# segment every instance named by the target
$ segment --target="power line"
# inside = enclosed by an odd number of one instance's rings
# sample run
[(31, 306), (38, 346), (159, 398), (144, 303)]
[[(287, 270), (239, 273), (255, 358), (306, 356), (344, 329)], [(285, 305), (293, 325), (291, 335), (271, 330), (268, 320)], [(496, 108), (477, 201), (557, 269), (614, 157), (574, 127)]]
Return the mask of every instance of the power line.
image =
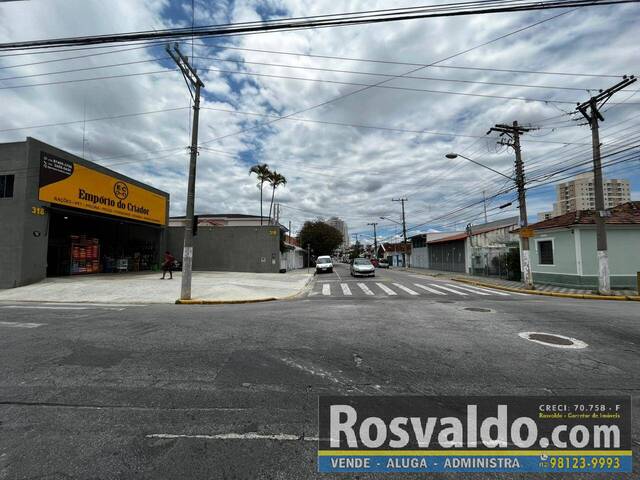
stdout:
[(289, 18), (274, 20), (217, 25), (211, 25), (194, 28), (167, 29), (159, 31), (143, 31), (106, 35), (72, 37), (0, 44), (0, 51), (52, 48), (59, 47), (162, 39), (171, 40), (192, 37), (205, 37), (250, 34), (313, 28), (320, 28), (381, 23), (404, 20), (524, 11), (564, 8), (575, 8), (624, 3), (634, 3), (638, 0), (566, 0), (527, 2), (517, 1), (472, 2), (380, 10), (373, 10), (326, 15)]

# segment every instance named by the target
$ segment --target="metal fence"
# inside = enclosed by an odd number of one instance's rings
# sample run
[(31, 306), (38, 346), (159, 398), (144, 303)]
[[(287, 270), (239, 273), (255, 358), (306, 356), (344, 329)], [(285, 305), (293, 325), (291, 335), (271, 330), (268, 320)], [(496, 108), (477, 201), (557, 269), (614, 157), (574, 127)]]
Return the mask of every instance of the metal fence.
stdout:
[(520, 266), (520, 259), (519, 248), (516, 246), (508, 247), (472, 247), (471, 254), (471, 275), (481, 276), (494, 277), (509, 280), (520, 280), (521, 275)]

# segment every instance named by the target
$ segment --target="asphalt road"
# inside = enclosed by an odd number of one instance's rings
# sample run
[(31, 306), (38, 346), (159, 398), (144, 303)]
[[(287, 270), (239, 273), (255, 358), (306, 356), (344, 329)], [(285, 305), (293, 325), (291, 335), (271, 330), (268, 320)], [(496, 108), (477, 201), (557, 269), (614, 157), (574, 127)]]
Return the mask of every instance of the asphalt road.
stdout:
[[(369, 395), (499, 395), (632, 394), (634, 403), (633, 444), (635, 472), (639, 471), (640, 305), (634, 302), (595, 301), (469, 291), (444, 280), (397, 271), (378, 271), (376, 278), (352, 279), (343, 265), (333, 274), (318, 275), (308, 292), (296, 300), (257, 304), (206, 306), (166, 305), (0, 304), (0, 479), (222, 478), (281, 479), (332, 478), (316, 473), (317, 397), (322, 394)], [(588, 343), (585, 349), (561, 349), (530, 342), (517, 335), (527, 330), (561, 334)], [(436, 478), (520, 478), (509, 474), (439, 474)], [(614, 478), (604, 475), (570, 474), (572, 478)], [(344, 475), (335, 478), (378, 478), (382, 476)], [(529, 474), (521, 478), (561, 478)], [(351, 295), (345, 294), (342, 284), (348, 285)]]

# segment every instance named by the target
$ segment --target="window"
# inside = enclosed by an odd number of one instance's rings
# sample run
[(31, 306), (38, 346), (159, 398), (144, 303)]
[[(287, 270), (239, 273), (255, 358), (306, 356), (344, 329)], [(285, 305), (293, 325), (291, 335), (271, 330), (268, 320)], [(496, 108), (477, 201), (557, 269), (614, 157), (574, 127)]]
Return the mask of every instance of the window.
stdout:
[(553, 265), (553, 242), (550, 240), (543, 241), (539, 241), (538, 245), (539, 265)]
[(0, 198), (9, 198), (13, 197), (14, 183), (14, 175), (0, 175)]

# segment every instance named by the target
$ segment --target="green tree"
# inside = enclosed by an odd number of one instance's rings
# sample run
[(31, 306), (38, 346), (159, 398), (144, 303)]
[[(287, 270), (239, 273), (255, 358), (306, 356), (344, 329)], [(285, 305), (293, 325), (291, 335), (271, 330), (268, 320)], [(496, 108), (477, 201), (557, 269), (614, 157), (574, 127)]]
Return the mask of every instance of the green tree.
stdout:
[(286, 185), (287, 181), (285, 177), (274, 170), (269, 174), (268, 181), (272, 188), (272, 193), (269, 212), (269, 219), (271, 220), (272, 211), (273, 207), (275, 192), (278, 187)]
[(267, 164), (257, 164), (252, 166), (249, 171), (249, 175), (255, 173), (257, 177), (258, 181), (258, 185), (260, 192), (260, 210), (261, 224), (262, 226), (263, 208), (263, 186), (266, 181), (268, 181), (271, 174), (271, 172)]
[(316, 222), (306, 221), (299, 234), (300, 246), (305, 249), (309, 244), (315, 256), (326, 255), (331, 255), (343, 241), (343, 236), (341, 232), (335, 228), (321, 221), (314, 221)]

